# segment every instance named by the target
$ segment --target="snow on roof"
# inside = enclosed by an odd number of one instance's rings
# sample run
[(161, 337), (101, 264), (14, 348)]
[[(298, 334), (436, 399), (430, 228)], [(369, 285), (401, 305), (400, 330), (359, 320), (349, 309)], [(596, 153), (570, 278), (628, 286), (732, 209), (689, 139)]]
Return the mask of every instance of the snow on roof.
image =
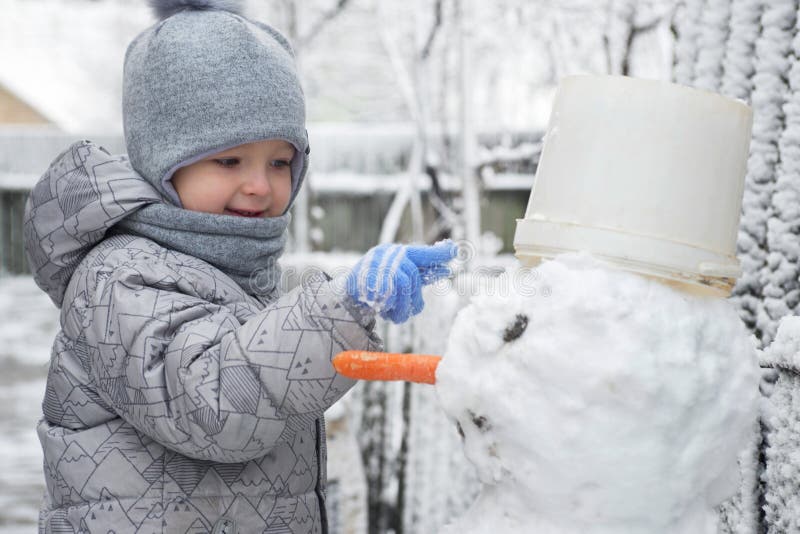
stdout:
[(0, 19), (0, 83), (63, 130), (71, 133), (102, 132), (121, 132), (121, 94), (123, 58), (128, 42), (154, 21), (145, 2), (125, 2), (118, 0), (99, 2), (44, 0), (4, 0), (3, 15)]

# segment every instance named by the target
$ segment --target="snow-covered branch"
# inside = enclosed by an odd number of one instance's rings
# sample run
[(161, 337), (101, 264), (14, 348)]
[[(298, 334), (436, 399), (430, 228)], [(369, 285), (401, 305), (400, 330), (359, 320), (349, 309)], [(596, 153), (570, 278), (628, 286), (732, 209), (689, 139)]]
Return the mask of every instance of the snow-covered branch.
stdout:
[(754, 45), (760, 31), (760, 24), (763, 2), (756, 0), (731, 0), (730, 34), (725, 47), (725, 53), (722, 65), (723, 71), (722, 75), (721, 90), (723, 94), (748, 101), (753, 87), (752, 77), (754, 72)]
[(770, 336), (769, 332), (774, 331), (773, 320), (766, 312), (762, 300), (762, 272), (767, 262), (767, 221), (771, 214), (771, 204), (774, 187), (776, 166), (780, 160), (779, 140), (784, 124), (784, 105), (790, 91), (785, 79), (791, 62), (791, 49), (797, 12), (797, 6), (794, 0), (775, 0), (767, 5), (761, 17), (762, 32), (755, 44), (756, 60), (752, 104), (755, 111), (747, 181), (743, 199), (743, 215), (739, 243), (739, 250), (745, 272), (736, 289), (736, 295), (740, 297), (745, 322), (756, 327), (758, 333)]
[(434, 21), (428, 33), (419, 55), (422, 60), (426, 60), (430, 55), (434, 41), (443, 23), (443, 17), (442, 0), (435, 0), (433, 9), (434, 15)]
[(788, 97), (783, 106), (784, 128), (778, 143), (780, 158), (771, 199), (771, 216), (767, 222), (767, 248), (769, 252), (762, 279), (765, 313), (772, 320), (762, 328), (765, 341), (773, 338), (781, 317), (796, 314), (800, 300), (800, 243), (797, 238), (800, 233), (800, 188), (797, 183), (800, 178), (800, 61), (800, 34), (795, 34), (789, 59), (791, 65), (788, 75), (789, 88)]
[(675, 16), (675, 30), (677, 34), (677, 41), (674, 51), (675, 56), (673, 74), (674, 80), (678, 83), (689, 85), (694, 77), (695, 62), (698, 54), (698, 41), (701, 25), (704, 0), (683, 0), (678, 6)]
[(725, 43), (730, 32), (729, 25), (731, 13), (731, 0), (708, 0), (703, 12), (702, 27), (698, 37), (699, 48), (695, 70), (695, 76), (694, 85), (699, 88), (715, 91), (719, 86), (722, 73), (722, 62), (725, 52)]

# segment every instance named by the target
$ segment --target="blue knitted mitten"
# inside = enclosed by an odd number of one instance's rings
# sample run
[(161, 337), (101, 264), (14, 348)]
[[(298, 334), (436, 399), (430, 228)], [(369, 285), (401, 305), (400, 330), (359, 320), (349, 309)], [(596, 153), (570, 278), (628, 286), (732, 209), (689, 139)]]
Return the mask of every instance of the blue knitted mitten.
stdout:
[(347, 276), (346, 291), (350, 298), (357, 302), (368, 306), (379, 313), (381, 317), (400, 324), (423, 309), (422, 287), (450, 275), (452, 270), (446, 264), (456, 257), (458, 249), (456, 244), (450, 240), (445, 240), (430, 246), (411, 246), (392, 244), (384, 244), (372, 248), (357, 263)]

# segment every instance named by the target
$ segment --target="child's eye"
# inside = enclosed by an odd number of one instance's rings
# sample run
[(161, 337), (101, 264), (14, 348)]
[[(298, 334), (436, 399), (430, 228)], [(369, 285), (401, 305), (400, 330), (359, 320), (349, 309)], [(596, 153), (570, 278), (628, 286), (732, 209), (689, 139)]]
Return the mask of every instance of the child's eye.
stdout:
[(239, 162), (239, 158), (218, 158), (213, 161), (223, 167), (228, 168), (236, 166)]
[(292, 163), (288, 160), (273, 160), (271, 163), (272, 166), (278, 168), (287, 167)]

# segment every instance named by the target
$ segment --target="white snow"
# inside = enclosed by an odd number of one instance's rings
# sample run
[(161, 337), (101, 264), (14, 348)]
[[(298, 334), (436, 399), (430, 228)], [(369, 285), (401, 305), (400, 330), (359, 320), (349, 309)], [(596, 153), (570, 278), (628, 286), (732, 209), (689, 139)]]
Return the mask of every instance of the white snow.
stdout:
[(725, 49), (725, 54), (722, 67), (723, 75), (721, 83), (721, 93), (735, 98), (748, 99), (752, 88), (752, 76), (754, 69), (754, 50), (755, 42), (760, 30), (760, 17), (763, 4), (758, 0), (737, 0), (732, 2), (729, 34)]
[(531, 532), (542, 534), (668, 532), (694, 534), (716, 532), (717, 517), (714, 508), (738, 490), (737, 456), (750, 442), (755, 417), (759, 375), (755, 346), (732, 305), (725, 300), (687, 295), (652, 280), (608, 268), (586, 254), (564, 255), (537, 268), (536, 287), (518, 287), (506, 294), (478, 297), (457, 316), (437, 378), (436, 392), (443, 408), (464, 432), (466, 455), (475, 466), (484, 487), (473, 507), (445, 532), (461, 534)]
[(796, 316), (787, 316), (780, 323), (775, 341), (764, 351), (764, 359), (767, 364), (775, 366), (781, 364), (787, 367), (791, 367), (800, 368), (800, 317)]
[(730, 0), (709, 0), (704, 7), (702, 15), (702, 29), (698, 37), (698, 52), (696, 61), (694, 86), (712, 91), (716, 91), (720, 84), (723, 71), (722, 64), (726, 51), (725, 43), (730, 31), (731, 4)]
[(42, 474), (42, 455), (35, 429), (36, 422), (40, 415), (51, 345), (59, 327), (59, 312), (44, 292), (37, 287), (30, 276), (7, 276), (0, 279), (0, 367), (3, 371), (0, 375), (0, 420), (3, 424), (0, 434), (0, 507), (0, 534), (34, 531), (44, 487), (44, 478)]
[[(800, 97), (800, 63), (793, 61), (788, 72), (789, 95), (783, 105), (783, 128), (778, 144), (780, 160), (775, 170), (774, 185), (771, 200), (772, 209), (767, 224), (767, 247), (769, 255), (761, 278), (764, 310), (771, 320), (770, 328), (765, 328), (765, 339), (771, 339), (781, 318), (795, 314), (800, 300), (800, 290), (796, 284), (800, 273), (800, 246), (796, 236), (800, 215), (800, 193), (798, 189), (798, 178), (800, 171)], [(800, 51), (800, 37), (796, 34), (792, 40), (792, 55), (797, 58)]]
[(694, 72), (694, 65), (698, 52), (698, 41), (697, 37), (701, 29), (700, 25), (702, 18), (703, 0), (688, 0), (678, 3), (674, 19), (676, 26), (680, 32), (681, 38), (674, 44), (674, 64), (672, 76), (675, 82), (688, 85), (692, 80)]
[(743, 214), (738, 245), (745, 275), (739, 280), (738, 291), (742, 296), (741, 304), (748, 322), (754, 323), (762, 333), (762, 342), (767, 345), (775, 333), (777, 317), (771, 316), (762, 299), (763, 278), (770, 275), (771, 270), (767, 264), (768, 244), (768, 222), (774, 211), (772, 199), (775, 188), (777, 164), (784, 155), (779, 149), (779, 142), (784, 126), (785, 117), (784, 104), (792, 91), (787, 82), (789, 68), (792, 61), (791, 53), (797, 12), (797, 5), (791, 0), (775, 0), (764, 5), (760, 21), (763, 28), (755, 44), (755, 60), (751, 104), (755, 110), (747, 180), (743, 198)]
[(765, 392), (762, 411), (762, 418), (765, 430), (765, 442), (762, 450), (767, 465), (759, 478), (763, 489), (763, 511), (771, 532), (796, 532), (800, 529), (798, 480), (800, 476), (800, 400), (800, 316), (787, 316), (780, 322), (774, 342), (764, 351), (762, 364), (775, 369), (771, 387)]

